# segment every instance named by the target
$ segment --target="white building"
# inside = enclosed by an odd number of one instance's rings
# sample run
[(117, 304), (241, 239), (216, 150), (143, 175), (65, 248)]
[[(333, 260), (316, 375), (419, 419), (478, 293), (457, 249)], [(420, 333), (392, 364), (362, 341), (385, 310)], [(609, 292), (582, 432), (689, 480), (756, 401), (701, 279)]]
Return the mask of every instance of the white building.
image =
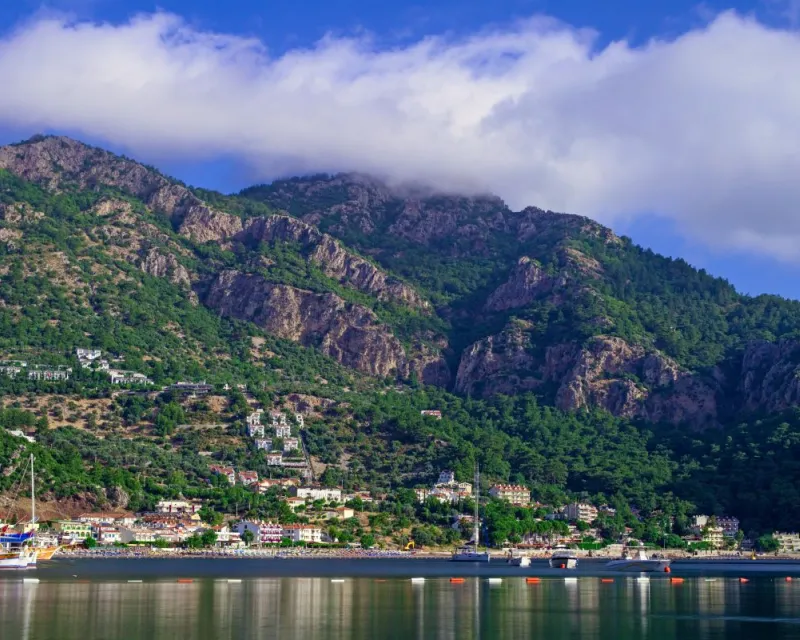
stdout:
[(296, 413), (295, 416), (295, 420), (298, 425), (300, 429), (304, 429), (305, 425), (304, 424), (304, 416), (300, 413)]
[(143, 374), (137, 372), (109, 369), (108, 372), (111, 384), (120, 384), (151, 385), (154, 383)]
[(252, 532), (254, 542), (261, 544), (275, 544), (280, 543), (283, 536), (283, 528), (280, 524), (268, 522), (262, 522), (244, 521), (237, 524), (237, 530), (240, 537), (246, 530)]
[(283, 457), (282, 453), (270, 453), (266, 455), (267, 466), (281, 466), (283, 463)]
[(119, 527), (120, 540), (122, 543), (143, 542), (153, 542), (160, 537), (155, 529), (126, 527)]
[(272, 439), (265, 439), (261, 438), (255, 440), (255, 445), (257, 450), (271, 451), (272, 446)]
[(28, 369), (28, 379), (32, 380), (57, 381), (64, 381), (70, 378), (72, 371), (71, 367), (56, 366), (58, 367), (50, 367), (42, 365), (34, 365)]
[(437, 484), (450, 484), (455, 482), (455, 475), (453, 471), (447, 470), (443, 470), (445, 471), (441, 471), (438, 479)]
[(263, 439), (265, 435), (265, 429), (264, 425), (260, 424), (254, 424), (248, 423), (247, 428), (248, 433), (249, 437), (254, 438), (258, 438)]
[(318, 543), (322, 542), (322, 528), (314, 525), (300, 524), (288, 524), (283, 526), (283, 537), (288, 538), (294, 542)]
[(115, 527), (99, 526), (93, 529), (93, 536), (97, 541), (101, 545), (113, 544), (121, 542), (121, 534), (119, 529)]
[(156, 512), (160, 514), (193, 514), (199, 511), (202, 506), (200, 502), (181, 500), (162, 500), (156, 503)]
[(241, 471), (238, 475), (240, 483), (243, 485), (248, 486), (258, 483), (258, 475), (256, 471)]
[(504, 500), (514, 505), (521, 506), (526, 506), (530, 504), (530, 490), (526, 487), (521, 485), (497, 484), (491, 487), (489, 491), (490, 496), (500, 500)]
[(796, 552), (800, 551), (800, 534), (793, 532), (774, 532), (773, 537), (777, 540), (780, 545), (780, 550), (786, 552)]
[(281, 425), (275, 426), (275, 434), (277, 438), (286, 438), (290, 437), (292, 432), (290, 426), (283, 424), (285, 425)]
[(581, 521), (589, 523), (597, 519), (598, 513), (597, 508), (590, 504), (586, 503), (573, 503), (566, 506), (564, 510), (564, 514), (567, 520), (572, 521)]
[(136, 522), (136, 517), (131, 513), (117, 513), (95, 512), (81, 514), (78, 518), (78, 522), (86, 523), (97, 526), (105, 524), (111, 524), (127, 526), (131, 526)]
[(299, 439), (294, 437), (284, 438), (283, 445), (283, 451), (288, 452), (298, 450), (300, 447)]
[(734, 538), (740, 529), (740, 522), (738, 518), (730, 516), (721, 516), (717, 518), (717, 525), (721, 527), (725, 536)]
[(329, 502), (341, 502), (342, 498), (342, 493), (341, 489), (335, 488), (311, 487), (294, 487), (290, 488), (290, 494), (295, 497), (311, 500), (323, 500)]

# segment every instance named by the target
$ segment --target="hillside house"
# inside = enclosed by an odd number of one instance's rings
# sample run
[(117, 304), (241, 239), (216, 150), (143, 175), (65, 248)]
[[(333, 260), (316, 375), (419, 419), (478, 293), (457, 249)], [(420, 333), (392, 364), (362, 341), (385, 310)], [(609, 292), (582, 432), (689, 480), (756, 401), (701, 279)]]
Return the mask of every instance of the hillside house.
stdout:
[(210, 471), (214, 474), (222, 475), (226, 477), (231, 485), (235, 484), (236, 478), (235, 470), (231, 467), (227, 466), (215, 465), (210, 465), (209, 467)]
[(76, 519), (81, 522), (96, 526), (103, 525), (117, 525), (132, 526), (136, 520), (135, 514), (129, 513), (90, 512), (82, 514)]
[(423, 410), (419, 413), (423, 416), (433, 417), (440, 420), (442, 418), (442, 414), (440, 410)]
[(162, 500), (156, 503), (156, 512), (160, 514), (186, 514), (190, 515), (198, 512), (202, 507), (202, 503), (198, 501), (174, 500)]
[(198, 396), (205, 395), (213, 391), (213, 386), (208, 384), (204, 381), (197, 383), (184, 381), (180, 381), (175, 384), (169, 386), (167, 390), (186, 395)]
[(255, 440), (255, 445), (257, 450), (271, 451), (272, 447), (272, 441), (273, 440), (269, 439), (260, 438)]
[(283, 439), (283, 449), (284, 453), (297, 450), (300, 448), (300, 443), (298, 438), (294, 437), (288, 437)]
[(59, 366), (54, 367), (43, 365), (32, 365), (28, 370), (27, 376), (29, 380), (46, 381), (65, 381), (70, 378), (72, 371), (71, 367)]
[(299, 413), (295, 413), (295, 420), (301, 430), (305, 428), (304, 422), (304, 418), (303, 414)]
[(494, 498), (507, 501), (513, 505), (520, 506), (526, 506), (530, 504), (530, 490), (526, 487), (521, 485), (501, 484), (494, 484), (489, 491), (489, 495)]
[(256, 471), (241, 471), (238, 475), (240, 483), (245, 486), (249, 486), (258, 483), (258, 475)]
[(249, 437), (263, 439), (265, 435), (265, 429), (264, 425), (260, 424), (252, 424), (248, 423), (247, 428), (248, 433)]
[(111, 383), (117, 385), (129, 384), (134, 385), (151, 385), (154, 383), (148, 377), (143, 374), (136, 372), (112, 369), (108, 369), (108, 373)]
[(283, 463), (283, 453), (271, 453), (266, 456), (267, 466), (281, 466)]
[(338, 488), (330, 488), (306, 486), (304, 487), (294, 487), (290, 488), (290, 495), (308, 500), (323, 500), (327, 502), (341, 502), (342, 498), (342, 490)]
[(286, 425), (279, 425), (274, 427), (275, 429), (275, 436), (278, 438), (286, 438), (291, 437), (292, 432), (290, 426)]
[(15, 378), (23, 369), (27, 368), (27, 363), (23, 361), (0, 361), (0, 373), (10, 378)]

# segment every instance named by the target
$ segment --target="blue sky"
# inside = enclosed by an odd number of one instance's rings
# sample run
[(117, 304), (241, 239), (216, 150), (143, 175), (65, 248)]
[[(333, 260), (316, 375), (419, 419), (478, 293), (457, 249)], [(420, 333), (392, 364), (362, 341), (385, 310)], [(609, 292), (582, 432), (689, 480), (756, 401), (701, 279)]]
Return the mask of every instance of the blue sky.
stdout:
[[(789, 0), (692, 2), (684, 0), (605, 0), (494, 0), (435, 0), (427, 3), (406, 1), (383, 3), (365, 0), (317, 0), (301, 3), (278, 0), (160, 0), (55, 0), (49, 3), (21, 0), (0, 4), (0, 35), (8, 38), (31, 23), (58, 12), (68, 12), (75, 23), (101, 21), (123, 26), (136, 14), (162, 11), (181, 16), (187, 29), (258, 39), (273, 60), (315, 47), (326, 34), (338, 42), (369, 36), (370, 51), (355, 60), (374, 80), (381, 51), (402, 50), (412, 59), (413, 47), (428, 35), (455, 40), (487, 33), (512, 31), (517, 23), (539, 13), (563, 21), (571, 30), (589, 28), (598, 33), (586, 56), (587, 61), (613, 41), (621, 40), (644, 60), (649, 39), (657, 38), (670, 41), (690, 32), (700, 33), (717, 14), (730, 10), (757, 18), (760, 38), (766, 43), (773, 28), (791, 33), (800, 14), (800, 2)], [(674, 212), (685, 202), (674, 194), (682, 189), (678, 183), (665, 195), (663, 216), (658, 198), (642, 198), (628, 182), (594, 210), (595, 195), (605, 198), (608, 190), (600, 183), (582, 199), (555, 189), (519, 187), (528, 170), (538, 174), (543, 158), (513, 178), (497, 177), (487, 184), (515, 203), (544, 204), (529, 198), (550, 198), (556, 209), (561, 202), (574, 213), (587, 213), (660, 253), (683, 257), (693, 264), (732, 281), (739, 289), (749, 293), (770, 292), (800, 299), (792, 242), (781, 243), (781, 223), (793, 219), (791, 191), (774, 200), (782, 215), (770, 220), (751, 203), (772, 203), (764, 194), (774, 192), (762, 182), (726, 201), (724, 191), (737, 191), (741, 185), (729, 176), (754, 174), (752, 167), (731, 167), (722, 175), (732, 182), (729, 190), (716, 173), (707, 179), (721, 194), (709, 200), (686, 199), (687, 215)], [(369, 170), (375, 157), (373, 150), (353, 155), (338, 148), (346, 143), (333, 141), (320, 150), (312, 145), (291, 159), (291, 147), (264, 159), (245, 140), (229, 148), (214, 138), (200, 151), (180, 137), (166, 145), (140, 142), (155, 135), (131, 119), (96, 127), (77, 118), (42, 115), (27, 120), (0, 106), (0, 144), (20, 139), (42, 130), (71, 134), (146, 161), (189, 183), (225, 191), (237, 190), (255, 181), (294, 171), (351, 169)], [(732, 208), (730, 202), (750, 203), (735, 213), (735, 223), (712, 215), (715, 204), (721, 210)], [(456, 168), (436, 179), (452, 188), (460, 176)], [(246, 74), (260, 72), (258, 65), (222, 66)], [(376, 173), (392, 176), (391, 157), (384, 164), (375, 163)], [(316, 64), (336, 57), (329, 51), (321, 51)], [(567, 192), (582, 184), (580, 177), (564, 184)], [(396, 179), (419, 178), (412, 170), (404, 170)], [(468, 88), (466, 95), (494, 89), (483, 86)], [(579, 129), (586, 117), (584, 113), (568, 126)], [(507, 101), (492, 105), (492, 115), (507, 107)], [(675, 180), (692, 181), (693, 173), (677, 174)], [(115, 136), (113, 127), (126, 128), (128, 136)], [(102, 56), (100, 45), (87, 45), (98, 58)], [(723, 146), (717, 156), (722, 162), (729, 153)], [(691, 188), (703, 190), (703, 176)], [(517, 92), (510, 90), (515, 102), (524, 103)], [(754, 45), (756, 51), (769, 51), (769, 46)], [(785, 163), (785, 155), (766, 160)], [(412, 149), (412, 157), (429, 151)], [(511, 165), (507, 173), (512, 176), (518, 167)], [(724, 29), (721, 25), (719, 42), (724, 42)], [(720, 239), (736, 226), (729, 239)], [(375, 98), (385, 103), (384, 93)], [(341, 78), (341, 66), (334, 77)], [(275, 139), (274, 130), (266, 138)]]

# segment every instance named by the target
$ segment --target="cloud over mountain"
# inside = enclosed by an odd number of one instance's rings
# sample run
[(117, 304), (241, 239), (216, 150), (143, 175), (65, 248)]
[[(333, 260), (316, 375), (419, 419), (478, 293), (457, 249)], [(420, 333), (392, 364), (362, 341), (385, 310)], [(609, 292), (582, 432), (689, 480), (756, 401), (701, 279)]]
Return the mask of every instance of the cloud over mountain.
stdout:
[(800, 180), (800, 81), (800, 36), (793, 31), (774, 29), (733, 13), (719, 15), (705, 27), (669, 41), (654, 40), (639, 48), (622, 41), (598, 49), (595, 34), (538, 17), (501, 30), (482, 31), (464, 39), (428, 38), (407, 47), (376, 49), (369, 40), (326, 38), (313, 47), (271, 56), (263, 43), (233, 35), (197, 31), (177, 16), (156, 12), (121, 24), (101, 24), (46, 17), (27, 22), (0, 42), (0, 123), (28, 128), (76, 130), (137, 152), (154, 152), (182, 157), (232, 155), (250, 162), (262, 176), (314, 171), (363, 171), (398, 181), (424, 181), (446, 190), (496, 192), (517, 208), (529, 204), (593, 216), (603, 222), (650, 212), (670, 217), (682, 231), (714, 246), (733, 247), (800, 262)]

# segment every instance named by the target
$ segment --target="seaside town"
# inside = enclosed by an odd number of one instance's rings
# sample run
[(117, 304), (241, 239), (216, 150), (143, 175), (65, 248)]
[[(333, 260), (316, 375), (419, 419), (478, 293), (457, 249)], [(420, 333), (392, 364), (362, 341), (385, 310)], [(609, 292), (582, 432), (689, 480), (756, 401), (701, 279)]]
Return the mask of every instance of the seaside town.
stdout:
[[(26, 522), (10, 516), (0, 527), (7, 531), (34, 531), (59, 546), (62, 553), (124, 553), (126, 549), (199, 553), (273, 549), (320, 549), (415, 555), (440, 552), (469, 541), (506, 553), (512, 547), (535, 555), (563, 545), (589, 555), (613, 555), (644, 540), (664, 553), (682, 555), (712, 555), (763, 552), (786, 554), (800, 553), (800, 533), (777, 532), (755, 539), (746, 537), (736, 516), (695, 514), (682, 525), (656, 511), (643, 516), (634, 505), (614, 505), (583, 500), (559, 504), (535, 501), (529, 488), (521, 484), (491, 483), (481, 487), (479, 496), (473, 483), (458, 478), (453, 470), (442, 470), (430, 485), (384, 493), (332, 484), (330, 478), (318, 478), (304, 442), (306, 419), (303, 412), (261, 408), (249, 393), (248, 410), (242, 421), (242, 433), (248, 447), (264, 459), (269, 474), (215, 460), (211, 452), (200, 454), (209, 457), (205, 481), (208, 487), (239, 487), (248, 494), (269, 500), (274, 518), (248, 517), (246, 505), (223, 508), (213, 500), (178, 496), (156, 501), (150, 510), (134, 512), (124, 510), (89, 512), (68, 518)], [(152, 381), (140, 373), (121, 368), (123, 359), (107, 356), (99, 349), (77, 348), (74, 353), (79, 368), (107, 376), (108, 383), (129, 389), (152, 387)], [(32, 381), (69, 380), (72, 367), (39, 365), (17, 360), (0, 362), (0, 372), (11, 378), (21, 375)], [(220, 390), (204, 382), (178, 381), (159, 390), (180, 398), (201, 398)], [(8, 434), (35, 444), (35, 433), (8, 428)], [(476, 501), (480, 503), (479, 539), (474, 541), (475, 517), (471, 512)], [(425, 419), (442, 420), (442, 410), (422, 409), (419, 415)], [(237, 385), (234, 391), (247, 394), (246, 385)], [(230, 393), (232, 386), (225, 384), (221, 391)]]

